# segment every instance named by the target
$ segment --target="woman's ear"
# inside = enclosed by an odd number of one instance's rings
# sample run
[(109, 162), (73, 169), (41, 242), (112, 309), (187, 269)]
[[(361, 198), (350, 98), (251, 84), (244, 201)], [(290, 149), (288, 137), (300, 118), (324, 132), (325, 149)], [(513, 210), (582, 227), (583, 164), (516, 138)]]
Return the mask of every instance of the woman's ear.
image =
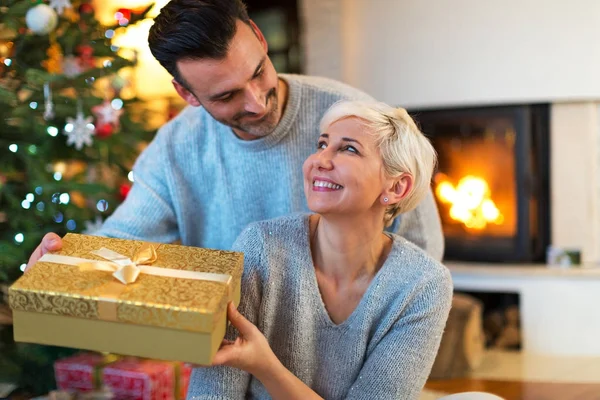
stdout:
[(398, 177), (394, 178), (390, 183), (389, 188), (384, 191), (381, 197), (382, 204), (386, 205), (390, 205), (395, 204), (399, 202), (407, 196), (412, 190), (414, 181), (412, 176), (408, 173), (404, 173)]

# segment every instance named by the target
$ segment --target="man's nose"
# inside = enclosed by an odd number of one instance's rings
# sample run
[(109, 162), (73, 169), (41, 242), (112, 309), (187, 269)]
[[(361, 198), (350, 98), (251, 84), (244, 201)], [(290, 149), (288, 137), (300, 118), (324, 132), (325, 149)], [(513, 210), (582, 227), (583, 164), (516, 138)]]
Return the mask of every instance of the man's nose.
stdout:
[(245, 104), (245, 111), (260, 115), (266, 111), (266, 105), (265, 96), (258, 86), (251, 85), (247, 91), (246, 95)]

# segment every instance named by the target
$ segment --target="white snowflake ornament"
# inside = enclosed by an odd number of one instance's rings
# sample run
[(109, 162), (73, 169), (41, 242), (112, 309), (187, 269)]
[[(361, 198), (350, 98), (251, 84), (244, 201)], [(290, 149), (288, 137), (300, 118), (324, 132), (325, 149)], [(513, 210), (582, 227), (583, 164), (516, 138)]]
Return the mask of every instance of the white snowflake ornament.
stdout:
[(70, 55), (63, 58), (62, 65), (63, 74), (68, 78), (74, 78), (80, 75), (83, 71), (83, 69), (78, 58), (72, 55)]
[(92, 107), (92, 111), (96, 117), (98, 125), (108, 124), (112, 124), (115, 128), (119, 128), (119, 119), (123, 112), (123, 109), (116, 109), (112, 107), (111, 101), (105, 100), (102, 104)]
[(62, 15), (65, 9), (73, 7), (69, 0), (50, 0), (50, 7), (51, 7), (60, 15)]
[(82, 232), (83, 234), (92, 235), (93, 235), (100, 230), (103, 224), (103, 220), (100, 216), (96, 216), (95, 220), (91, 221), (86, 221), (84, 222), (85, 226), (85, 228)]
[(63, 132), (68, 138), (66, 143), (68, 146), (73, 145), (78, 150), (82, 150), (83, 145), (90, 146), (93, 144), (92, 137), (95, 133), (95, 127), (92, 123), (93, 117), (89, 116), (85, 118), (82, 112), (78, 112), (75, 119), (71, 118), (67, 118), (67, 123)]

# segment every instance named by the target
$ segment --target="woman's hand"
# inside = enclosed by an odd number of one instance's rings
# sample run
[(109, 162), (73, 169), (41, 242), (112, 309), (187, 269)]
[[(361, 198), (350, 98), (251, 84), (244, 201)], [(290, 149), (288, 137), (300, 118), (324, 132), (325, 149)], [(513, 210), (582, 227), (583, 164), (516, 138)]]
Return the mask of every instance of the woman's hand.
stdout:
[(228, 305), (228, 318), (241, 335), (234, 341), (224, 340), (223, 341), (213, 360), (213, 365), (225, 365), (243, 370), (251, 374), (263, 384), (273, 400), (309, 400), (316, 399), (323, 400), (313, 390), (301, 381), (288, 370), (283, 365), (272, 351), (266, 338), (254, 325), (238, 312), (231, 301)]
[(268, 368), (278, 361), (271, 349), (267, 340), (257, 327), (240, 314), (232, 302), (229, 302), (227, 311), (229, 319), (234, 327), (241, 333), (235, 341), (223, 340), (220, 348), (213, 359), (213, 365), (224, 365), (241, 369), (257, 377), (262, 376), (267, 373)]

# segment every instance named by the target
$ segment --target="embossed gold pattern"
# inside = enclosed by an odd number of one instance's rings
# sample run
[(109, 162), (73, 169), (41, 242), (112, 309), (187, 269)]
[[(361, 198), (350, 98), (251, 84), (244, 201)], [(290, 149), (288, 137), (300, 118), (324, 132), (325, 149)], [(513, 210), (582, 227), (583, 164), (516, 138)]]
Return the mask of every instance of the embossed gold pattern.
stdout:
[[(186, 279), (177, 279), (141, 274), (135, 283), (124, 286), (119, 294), (116, 319), (120, 322), (155, 326), (201, 332), (211, 332), (213, 324), (226, 309), (227, 302), (233, 298), (233, 290), (239, 290), (243, 264), (243, 254), (235, 252), (205, 249), (176, 245), (156, 244), (157, 258), (155, 265), (167, 268), (227, 274), (232, 276), (232, 288), (223, 283)], [(101, 271), (81, 271), (74, 266), (44, 262), (38, 262), (9, 288), (9, 302), (12, 309), (55, 314), (90, 319), (99, 319), (98, 306), (102, 301), (115, 301), (103, 296), (111, 291), (111, 286), (117, 284), (111, 275)], [(55, 254), (101, 260), (92, 251), (104, 247), (131, 258), (145, 242), (72, 234), (67, 234), (63, 240), (63, 250)]]

